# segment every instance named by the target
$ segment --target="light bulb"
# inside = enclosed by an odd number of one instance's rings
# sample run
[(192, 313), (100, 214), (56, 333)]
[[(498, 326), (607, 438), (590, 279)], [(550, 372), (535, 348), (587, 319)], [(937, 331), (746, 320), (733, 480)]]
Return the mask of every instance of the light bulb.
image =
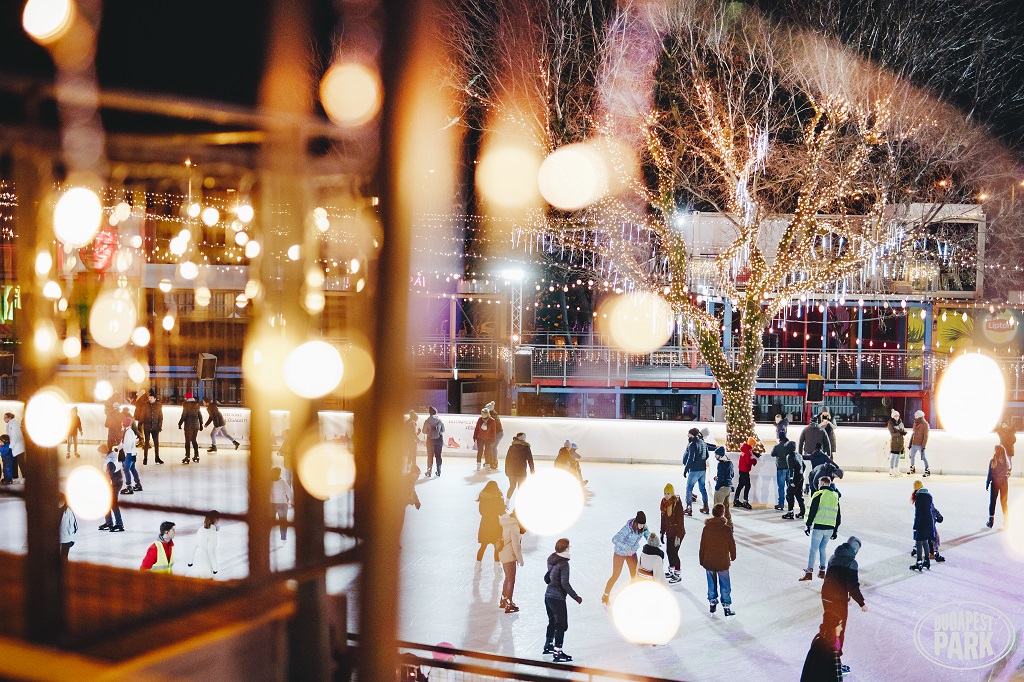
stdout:
[(99, 229), (102, 218), (102, 207), (99, 197), (92, 190), (82, 187), (76, 187), (68, 190), (61, 196), (56, 205), (53, 218), (55, 236), (65, 245), (72, 248), (81, 247), (92, 241)]

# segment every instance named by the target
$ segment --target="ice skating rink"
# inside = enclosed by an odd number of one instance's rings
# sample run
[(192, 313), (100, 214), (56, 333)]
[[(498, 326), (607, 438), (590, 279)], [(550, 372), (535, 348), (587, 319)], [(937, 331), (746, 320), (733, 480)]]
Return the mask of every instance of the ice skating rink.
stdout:
[[(581, 665), (687, 680), (796, 680), (821, 617), (820, 580), (799, 583), (810, 544), (800, 521), (784, 521), (774, 509), (733, 510), (739, 556), (732, 568), (734, 618), (708, 614), (705, 575), (696, 558), (704, 515), (688, 516), (681, 550), (683, 582), (670, 587), (682, 611), (681, 629), (668, 645), (656, 648), (628, 644), (616, 631), (600, 598), (611, 569), (611, 536), (641, 508), (656, 530), (663, 486), (671, 481), (681, 495), (684, 484), (681, 467), (662, 465), (590, 464), (583, 460), (584, 474), (589, 480), (583, 516), (564, 534), (572, 540), (571, 579), (584, 604), (570, 603), (565, 649)], [(939, 527), (946, 561), (921, 574), (910, 571), (912, 542), (910, 494), (914, 477), (892, 479), (885, 474), (851, 472), (840, 482), (842, 514), (841, 540), (854, 533), (864, 542), (858, 558), (867, 614), (852, 604), (843, 662), (852, 666), (851, 680), (1024, 680), (1024, 556), (1013, 554), (1007, 531), (986, 528), (988, 497), (981, 476), (933, 476), (924, 480), (945, 520)], [(441, 479), (422, 479), (417, 487), (423, 509), (408, 508), (402, 546), (400, 584), (402, 592), (401, 638), (430, 644), (448, 640), (457, 647), (527, 658), (540, 658), (546, 621), (543, 602), (545, 562), (557, 537), (523, 536), (525, 566), (519, 569), (515, 597), (520, 613), (507, 615), (497, 607), (502, 579), (488, 553), (481, 565), (475, 562), (478, 515), (475, 497), (491, 477), (507, 488), (503, 473), (479, 474), (469, 458), (446, 457)], [(922, 653), (917, 625), (933, 608), (955, 602), (972, 602), (1005, 614), (1017, 636), (1013, 651), (1001, 660), (973, 670), (938, 665)], [(180, 465), (181, 450), (165, 448), (166, 466), (139, 466), (146, 492), (136, 499), (214, 507), (224, 512), (245, 510), (245, 451), (208, 456), (200, 465)], [(125, 534), (97, 532), (97, 523), (83, 521), (71, 559), (137, 567), (164, 514), (127, 509), (124, 514)], [(245, 525), (224, 521), (219, 536), (220, 579), (245, 575)], [(20, 552), (24, 542), (22, 502), (0, 497), (0, 548)], [(185, 573), (201, 518), (178, 518), (175, 573)], [(278, 568), (292, 564), (292, 539), (272, 544)], [(333, 570), (328, 589), (339, 592), (351, 584), (353, 569)], [(1010, 501), (1024, 506), (1024, 484), (1020, 478), (1010, 480)], [(393, 589), (394, 578), (380, 575), (379, 589)], [(330, 502), (327, 515), (346, 513), (335, 500)], [(628, 584), (621, 577), (612, 597)]]

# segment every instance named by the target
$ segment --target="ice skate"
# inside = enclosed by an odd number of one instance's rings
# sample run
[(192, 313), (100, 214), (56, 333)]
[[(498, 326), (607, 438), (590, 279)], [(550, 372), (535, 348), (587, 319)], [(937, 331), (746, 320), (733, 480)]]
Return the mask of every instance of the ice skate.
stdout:
[(432, 475), (432, 470), (428, 468), (425, 473), (424, 475), (426, 478), (430, 478)]
[(724, 614), (727, 618), (728, 617), (735, 615), (735, 612), (732, 610), (730, 605), (724, 605), (723, 608)]
[(811, 581), (813, 578), (813, 572), (811, 571), (805, 571), (804, 576), (797, 581)]
[(681, 576), (677, 573), (671, 572), (666, 581), (670, 584), (675, 584), (681, 582)]
[(794, 515), (792, 511), (785, 513), (781, 518), (784, 519), (792, 520), (794, 519)]
[(922, 476), (925, 477), (929, 477), (931, 474), (930, 469), (926, 468)]
[(192, 459), (192, 461), (198, 463), (200, 460), (198, 455), (194, 455)]
[(505, 614), (515, 613), (520, 610), (518, 606), (513, 603), (514, 602), (509, 601), (505, 609)]
[(783, 505), (779, 504), (778, 504), (774, 506), (774, 509), (778, 511), (782, 511), (786, 508)]
[(216, 446), (212, 446), (206, 450), (208, 451), (206, 452), (211, 453), (216, 452), (217, 450)]
[(994, 521), (994, 517), (990, 516), (988, 519), (986, 526), (991, 529), (993, 527)]
[(922, 565), (919, 563), (915, 563), (909, 567), (909, 570), (915, 570), (921, 573), (922, 569)]
[(701, 508), (700, 512), (706, 515), (710, 513), (709, 509), (707, 504), (703, 504), (705, 505)]
[[(692, 516), (692, 507), (689, 505), (687, 505), (684, 511), (684, 514), (688, 516)], [(991, 527), (991, 521), (988, 526)]]
[(823, 568), (819, 568), (818, 574), (818, 578), (820, 579), (824, 579), (825, 577), (825, 569)]
[(239, 442), (235, 441), (233, 441), (234, 449), (237, 450), (238, 450), (239, 446)]
[(122, 495), (130, 495), (134, 492), (131, 487), (126, 486), (125, 488), (120, 491), (121, 496)]
[(110, 528), (110, 532), (124, 532), (124, 528), (122, 524), (117, 524)]
[(560, 650), (555, 650), (553, 656), (553, 662), (570, 662), (573, 660), (571, 656)]
[(510, 601), (505, 597), (503, 595), (500, 599), (499, 605), (499, 609), (504, 609)]
[(934, 560), (941, 563), (946, 561), (945, 557), (937, 553), (934, 556)]
[(144, 490), (143, 489), (140, 483), (135, 483), (133, 487), (132, 486), (133, 491), (137, 492), (141, 492)]
[(551, 654), (555, 651), (553, 646), (550, 642), (546, 642), (542, 651), (542, 655), (546, 655)]
[(188, 465), (190, 462), (190, 460), (188, 456), (187, 456), (182, 460), (182, 464)]
[(606, 606), (610, 603), (609, 599), (609, 595), (606, 593), (602, 595), (601, 602), (601, 603)]
[(710, 603), (709, 606), (710, 613), (714, 614), (715, 613), (717, 608), (717, 604), (715, 603)]
[(803, 519), (805, 514), (804, 515), (804, 511), (800, 511), (795, 517), (797, 519)]
[(912, 474), (916, 474), (916, 467), (912, 465), (909, 470), (909, 473)]

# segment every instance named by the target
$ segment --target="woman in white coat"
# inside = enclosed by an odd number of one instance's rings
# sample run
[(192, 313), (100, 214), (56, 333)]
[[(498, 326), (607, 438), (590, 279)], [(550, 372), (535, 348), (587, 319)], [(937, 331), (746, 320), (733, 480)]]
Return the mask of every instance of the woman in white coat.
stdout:
[(504, 608), (506, 613), (514, 613), (519, 611), (519, 607), (513, 602), (517, 566), (523, 566), (524, 562), (521, 544), (521, 534), (524, 532), (516, 516), (512, 514), (504, 514), (498, 518), (502, 532), (502, 545), (498, 556), (504, 570), (505, 579), (503, 584), (501, 600), (499, 607)]
[(188, 565), (190, 569), (188, 573), (191, 577), (204, 578), (212, 578), (219, 570), (219, 563), (217, 559), (217, 538), (220, 517), (218, 511), (211, 511), (205, 518), (203, 527), (196, 533), (196, 544), (193, 556)]
[(666, 580), (664, 566), (664, 553), (660, 548), (659, 536), (655, 533), (651, 533), (648, 538), (639, 555), (637, 574), (637, 578), (644, 578), (653, 580), (662, 584), (666, 584)]

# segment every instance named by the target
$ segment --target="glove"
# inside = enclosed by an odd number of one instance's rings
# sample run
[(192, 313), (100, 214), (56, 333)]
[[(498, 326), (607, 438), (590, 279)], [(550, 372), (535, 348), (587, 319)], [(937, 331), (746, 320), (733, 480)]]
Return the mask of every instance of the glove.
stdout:
[(837, 533), (834, 531), (831, 536), (832, 541), (837, 539)]
[(216, 575), (218, 572), (219, 571), (212, 571), (214, 572), (212, 573)]
[(663, 544), (665, 541), (666, 535), (664, 531), (663, 530), (660, 534), (660, 539)]
[(684, 468), (684, 476), (688, 476), (689, 472), (689, 469)]
[(582, 599), (579, 595), (578, 597), (577, 595), (576, 600), (578, 604), (582, 604)]
[(183, 428), (181, 424), (178, 425), (179, 430), (183, 430), (181, 429)]
[(868, 608), (866, 604), (865, 604), (860, 607), (863, 613), (864, 612), (868, 612)]
[(806, 526), (805, 529), (805, 535), (810, 536), (811, 532), (811, 530), (809, 526)]
[(190, 563), (186, 565), (189, 567), (192, 567), (193, 565), (194, 564)]

